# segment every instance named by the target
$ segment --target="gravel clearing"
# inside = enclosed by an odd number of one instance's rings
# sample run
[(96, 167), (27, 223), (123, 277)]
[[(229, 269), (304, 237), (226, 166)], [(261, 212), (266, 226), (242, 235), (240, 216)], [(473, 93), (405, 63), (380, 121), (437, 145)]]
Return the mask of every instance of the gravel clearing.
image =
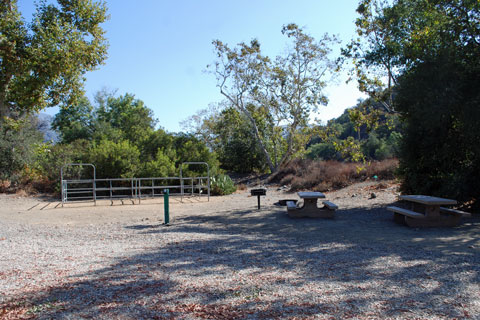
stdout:
[(163, 205), (160, 199), (144, 201), (140, 205), (99, 203), (95, 208), (92, 204), (69, 204), (63, 208), (40, 198), (24, 198), (0, 194), (0, 319), (321, 319), (480, 319), (480, 219), (475, 215), (456, 228), (414, 229), (394, 224), (392, 214), (384, 208), (397, 200), (397, 186), (393, 183), (366, 182), (327, 194), (327, 198), (339, 206), (335, 219), (289, 219), (285, 208), (274, 204), (281, 199), (296, 198), (296, 195), (269, 187), (260, 211), (256, 209), (256, 197), (250, 197), (247, 190), (228, 196), (185, 200), (172, 199), (170, 206), (173, 223), (163, 227)]

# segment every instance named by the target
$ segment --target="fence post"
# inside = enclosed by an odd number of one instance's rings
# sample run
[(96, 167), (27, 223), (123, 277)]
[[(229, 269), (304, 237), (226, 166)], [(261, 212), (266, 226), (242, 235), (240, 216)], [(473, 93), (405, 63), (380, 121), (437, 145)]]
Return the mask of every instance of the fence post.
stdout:
[(140, 205), (141, 203), (141, 187), (142, 189), (141, 185), (141, 181), (142, 180), (138, 179), (138, 192), (139, 198), (138, 196), (139, 202)]
[(164, 225), (169, 225), (169, 189), (164, 189)]
[(110, 194), (111, 206), (113, 206), (113, 199), (112, 184), (112, 180), (110, 180), (109, 183), (109, 192)]

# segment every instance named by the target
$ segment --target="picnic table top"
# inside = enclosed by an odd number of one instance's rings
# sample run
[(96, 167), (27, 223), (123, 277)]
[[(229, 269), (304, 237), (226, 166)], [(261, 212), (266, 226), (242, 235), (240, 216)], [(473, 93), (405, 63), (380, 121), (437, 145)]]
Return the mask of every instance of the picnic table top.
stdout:
[(402, 195), (398, 197), (400, 200), (404, 200), (408, 201), (415, 202), (427, 205), (453, 205), (457, 203), (457, 201), (452, 199), (448, 199), (442, 198), (423, 195)]
[(323, 193), (319, 192), (299, 192), (297, 193), (300, 198), (307, 199), (312, 199), (325, 198), (325, 196)]

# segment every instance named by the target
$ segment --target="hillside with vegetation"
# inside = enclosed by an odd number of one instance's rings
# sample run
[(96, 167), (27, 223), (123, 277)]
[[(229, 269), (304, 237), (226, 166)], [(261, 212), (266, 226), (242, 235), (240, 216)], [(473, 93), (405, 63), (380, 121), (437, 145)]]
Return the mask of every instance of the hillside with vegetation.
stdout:
[[(133, 94), (119, 95), (99, 90), (94, 101), (89, 101), (82, 92), (84, 74), (97, 68), (107, 57), (107, 40), (102, 25), (107, 19), (106, 4), (81, 0), (82, 6), (40, 2), (33, 24), (25, 24), (14, 0), (0, 4), (1, 21), (0, 70), (0, 191), (4, 192), (26, 187), (43, 192), (59, 192), (59, 169), (66, 163), (95, 163), (98, 177), (155, 177), (177, 175), (180, 163), (188, 161), (204, 161), (208, 163), (215, 181), (226, 181), (225, 187), (216, 187), (218, 194), (233, 192), (232, 183), (225, 173), (270, 174), (272, 181), (307, 189), (323, 190), (342, 187), (354, 180), (372, 178), (399, 178), (404, 192), (453, 198), (469, 205), (475, 205), (480, 196), (480, 149), (478, 71), (480, 64), (480, 3), (473, 1), (396, 0), (391, 2), (360, 0), (357, 10), (356, 32), (359, 37), (344, 45), (340, 56), (333, 56), (332, 49), (339, 39), (327, 34), (316, 40), (304, 29), (293, 23), (284, 25), (280, 31), (285, 37), (287, 49), (282, 55), (271, 57), (265, 55), (258, 39), (232, 46), (218, 40), (212, 41), (217, 60), (207, 67), (224, 99), (188, 118), (183, 124), (184, 133), (170, 133), (161, 128), (151, 109)], [(312, 116), (329, 102), (324, 89), (332, 83), (342, 68), (350, 71), (351, 77), (369, 97), (346, 110), (343, 115), (326, 123), (311, 122)], [(42, 122), (36, 114), (50, 105), (61, 108), (51, 123), (58, 136), (56, 140), (44, 141)], [(193, 174), (206, 174), (193, 167)]]

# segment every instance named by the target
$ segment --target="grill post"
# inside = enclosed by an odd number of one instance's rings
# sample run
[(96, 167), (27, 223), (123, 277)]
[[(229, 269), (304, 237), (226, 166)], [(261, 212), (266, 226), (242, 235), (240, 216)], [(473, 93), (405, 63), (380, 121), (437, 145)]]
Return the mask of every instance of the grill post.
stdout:
[(262, 188), (258, 188), (260, 189), (251, 189), (251, 195), (253, 196), (257, 196), (258, 208), (259, 210), (260, 208), (260, 196), (266, 196), (266, 189)]

